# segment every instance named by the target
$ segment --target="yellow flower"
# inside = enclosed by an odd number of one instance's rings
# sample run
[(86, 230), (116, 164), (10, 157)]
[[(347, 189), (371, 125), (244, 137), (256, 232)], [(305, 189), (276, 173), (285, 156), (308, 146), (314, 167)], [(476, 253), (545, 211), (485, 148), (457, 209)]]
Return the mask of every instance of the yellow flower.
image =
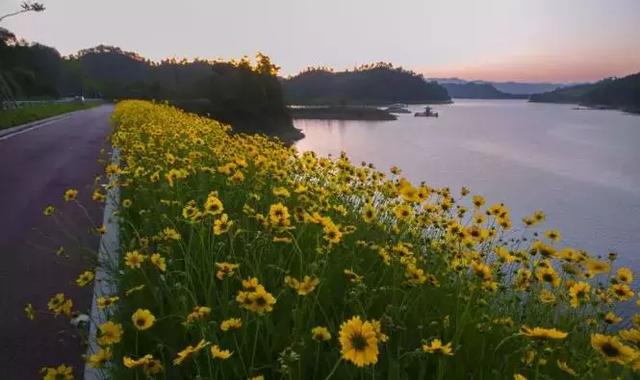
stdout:
[(640, 345), (640, 330), (636, 328), (630, 328), (632, 329), (624, 330), (620, 330), (618, 333), (622, 339), (635, 345), (638, 346)]
[(559, 369), (572, 376), (577, 376), (577, 375), (576, 371), (571, 368), (567, 363), (559, 360), (557, 360), (556, 363)]
[(35, 318), (34, 309), (32, 304), (30, 303), (29, 303), (25, 306), (24, 311), (25, 315), (27, 319), (32, 320), (36, 319)]
[(354, 283), (358, 283), (362, 282), (363, 278), (364, 277), (354, 272), (353, 270), (349, 269), (345, 269), (344, 272), (345, 275), (350, 282)]
[(317, 341), (328, 341), (331, 339), (331, 335), (329, 331), (326, 327), (321, 326), (317, 326), (311, 329), (312, 338)]
[(216, 271), (216, 276), (219, 280), (223, 280), (225, 278), (233, 276), (235, 272), (235, 270), (239, 268), (239, 264), (230, 263), (226, 262), (216, 262), (215, 265), (218, 269), (217, 273)]
[(557, 230), (549, 230), (544, 233), (547, 238), (552, 241), (556, 242), (560, 240), (561, 238), (560, 232)]
[(617, 270), (616, 275), (616, 279), (621, 282), (628, 284), (632, 284), (634, 277), (633, 273), (630, 269), (626, 267), (622, 267)]
[(152, 327), (155, 321), (155, 317), (149, 310), (145, 309), (137, 309), (132, 316), (131, 319), (135, 328), (139, 330), (146, 330)]
[(239, 318), (228, 318), (230, 319), (223, 320), (220, 325), (220, 329), (223, 331), (235, 330), (241, 328), (242, 326), (242, 320)]
[(517, 373), (516, 374), (515, 373), (513, 377), (514, 379), (515, 380), (527, 380), (527, 379), (524, 375)]
[(233, 353), (231, 351), (222, 349), (217, 345), (213, 345), (210, 349), (212, 358), (217, 359), (225, 360), (232, 356)]
[(115, 303), (119, 300), (119, 296), (114, 296), (110, 297), (100, 296), (97, 300), (97, 305), (100, 310), (102, 310), (110, 306)]
[(474, 195), (472, 198), (472, 202), (475, 208), (479, 208), (483, 206), (485, 203), (485, 198), (480, 195)]
[(41, 369), (40, 372), (43, 376), (44, 380), (74, 380), (73, 371), (73, 367), (62, 364), (57, 367), (46, 367)]
[(142, 254), (141, 254), (136, 250), (128, 252), (125, 255), (125, 263), (128, 267), (132, 269), (141, 268), (142, 263), (146, 260), (146, 256)]
[(622, 318), (618, 316), (614, 313), (610, 311), (604, 316), (604, 321), (608, 324), (610, 325), (620, 323), (622, 320)]
[(472, 262), (471, 264), (471, 268), (475, 275), (481, 279), (483, 281), (488, 282), (492, 280), (492, 272), (491, 267), (483, 263), (479, 262)]
[(182, 212), (182, 215), (185, 219), (190, 221), (194, 221), (198, 220), (201, 216), (201, 212), (199, 210), (195, 205), (191, 203), (192, 204), (188, 204), (183, 208)]
[(341, 352), (342, 358), (351, 362), (359, 367), (367, 366), (376, 363), (378, 359), (378, 342), (375, 330), (373, 326), (370, 322), (361, 320), (359, 316), (354, 316), (349, 320), (342, 323), (339, 335), (339, 339), (341, 346)]
[(173, 362), (174, 365), (180, 365), (186, 360), (190, 358), (201, 350), (205, 347), (211, 343), (202, 339), (195, 347), (190, 345), (178, 353), (176, 357)]
[(162, 232), (162, 234), (166, 240), (174, 240), (176, 241), (181, 240), (181, 236), (179, 232), (172, 228), (166, 227)]
[(155, 253), (150, 256), (150, 261), (159, 271), (164, 272), (166, 271), (166, 260), (159, 253)]
[(569, 288), (570, 300), (570, 304), (573, 308), (577, 308), (581, 302), (588, 301), (591, 288), (589, 284), (585, 282), (578, 282), (574, 284)]
[(373, 223), (376, 217), (376, 211), (372, 204), (368, 204), (363, 207), (362, 212), (362, 216), (365, 223)]
[(55, 207), (51, 205), (49, 205), (44, 209), (43, 213), (45, 216), (49, 216), (53, 214), (55, 211)]
[(277, 188), (273, 188), (272, 191), (273, 195), (277, 197), (289, 198), (290, 197), (290, 193), (286, 188), (282, 187), (275, 187)]
[(556, 300), (556, 298), (554, 294), (549, 291), (545, 289), (543, 290), (542, 290), (539, 296), (539, 300), (543, 303), (554, 303)]
[(623, 365), (629, 363), (638, 357), (638, 352), (632, 348), (623, 344), (615, 337), (596, 333), (591, 335), (591, 344), (594, 349), (602, 354), (607, 362), (615, 362)]
[(105, 194), (104, 194), (97, 189), (92, 193), (92, 200), (93, 200), (100, 203), (105, 202), (106, 198)]
[(328, 224), (326, 224), (323, 229), (324, 235), (324, 239), (330, 242), (331, 243), (336, 244), (340, 242), (342, 238), (342, 233), (337, 226), (332, 223)]
[(626, 301), (632, 298), (635, 294), (629, 285), (625, 283), (621, 283), (619, 284), (614, 284), (610, 286), (610, 291), (615, 298), (620, 301)]
[(560, 278), (557, 273), (553, 268), (549, 266), (550, 267), (538, 267), (536, 271), (536, 277), (539, 281), (548, 283), (554, 287), (558, 287), (560, 284)]
[(268, 217), (270, 222), (273, 226), (282, 228), (290, 226), (290, 215), (288, 211), (288, 208), (281, 203), (277, 203), (270, 206)]
[(445, 345), (443, 345), (441, 339), (433, 339), (430, 343), (421, 345), (423, 352), (433, 354), (437, 354), (445, 356), (453, 356), (453, 351), (451, 347), (451, 341)]
[(610, 265), (606, 262), (594, 259), (591, 259), (587, 261), (586, 265), (587, 271), (590, 276), (594, 276), (601, 273), (605, 273), (609, 271), (610, 269)]
[(254, 292), (249, 294), (249, 299), (251, 303), (248, 309), (259, 314), (263, 314), (266, 312), (270, 312), (273, 310), (273, 306), (276, 302), (276, 300), (271, 293), (267, 292), (264, 288), (260, 287)]
[(71, 316), (73, 305), (73, 301), (65, 297), (64, 293), (58, 293), (48, 301), (48, 309), (56, 314), (63, 314), (67, 316)]
[(220, 235), (227, 232), (232, 225), (233, 225), (233, 221), (231, 221), (226, 213), (223, 213), (219, 218), (214, 221), (213, 229), (213, 233), (216, 235)]
[(211, 311), (211, 308), (204, 306), (195, 306), (190, 314), (188, 315), (186, 320), (186, 324), (189, 324), (195, 322), (195, 321), (203, 319), (209, 316)]
[(98, 326), (100, 332), (100, 336), (97, 340), (97, 343), (101, 346), (106, 346), (118, 343), (120, 342), (122, 337), (123, 333), (122, 325), (115, 323), (111, 321), (108, 321)]
[(559, 340), (567, 338), (568, 333), (562, 331), (554, 328), (546, 328), (538, 327), (530, 328), (524, 324), (520, 330), (520, 334), (529, 338), (534, 339), (550, 339)]
[(153, 355), (147, 354), (138, 359), (134, 359), (130, 357), (126, 356), (123, 356), (123, 365), (127, 368), (135, 368), (143, 366), (145, 366), (153, 359)]
[(144, 364), (143, 369), (145, 374), (150, 375), (155, 375), (160, 373), (165, 369), (160, 361), (161, 360), (154, 359), (150, 359)]
[(86, 271), (81, 274), (80, 274), (76, 280), (76, 284), (81, 287), (83, 287), (92, 281), (95, 277), (93, 272), (91, 271)]
[(69, 189), (65, 191), (64, 195), (64, 199), (66, 202), (71, 201), (77, 199), (78, 191), (74, 189)]
[(319, 283), (319, 279), (308, 276), (304, 276), (303, 281), (300, 281), (290, 276), (286, 276), (284, 282), (290, 287), (296, 291), (298, 295), (306, 296), (312, 292), (316, 287)]
[(397, 219), (401, 221), (406, 221), (414, 217), (414, 211), (412, 207), (406, 204), (402, 204), (397, 206), (394, 208), (394, 213)]
[(400, 181), (400, 187), (398, 191), (399, 194), (405, 202), (410, 203), (416, 203), (420, 201), (419, 193), (417, 189), (411, 185), (408, 181), (403, 178)]
[(106, 347), (108, 348), (103, 348), (88, 357), (87, 361), (89, 366), (93, 368), (100, 368), (108, 361), (112, 358), (111, 347)]
[(125, 199), (122, 201), (122, 205), (124, 208), (128, 208), (131, 207), (133, 202), (132, 201), (131, 199)]

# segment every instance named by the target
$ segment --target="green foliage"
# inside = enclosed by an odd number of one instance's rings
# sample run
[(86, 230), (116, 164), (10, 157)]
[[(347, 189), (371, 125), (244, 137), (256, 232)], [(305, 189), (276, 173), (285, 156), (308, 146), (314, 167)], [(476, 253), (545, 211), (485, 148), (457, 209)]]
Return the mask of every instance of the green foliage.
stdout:
[(23, 124), (66, 113), (89, 108), (99, 105), (102, 102), (91, 101), (82, 103), (78, 102), (60, 103), (45, 103), (25, 106), (15, 109), (0, 111), (0, 129), (7, 128)]
[(530, 97), (530, 101), (535, 102), (569, 103), (589, 105), (590, 106), (605, 106), (633, 110), (637, 111), (640, 110), (640, 73), (636, 73), (625, 77), (616, 79), (612, 78), (606, 79), (593, 84), (585, 84), (561, 88), (541, 94), (535, 94)]
[(310, 69), (296, 76), (282, 81), (287, 104), (387, 104), (400, 102), (405, 103), (434, 103), (451, 101), (446, 89), (434, 82), (426, 82), (422, 76), (410, 71), (384, 63), (360, 66), (351, 71), (333, 72), (323, 68)]

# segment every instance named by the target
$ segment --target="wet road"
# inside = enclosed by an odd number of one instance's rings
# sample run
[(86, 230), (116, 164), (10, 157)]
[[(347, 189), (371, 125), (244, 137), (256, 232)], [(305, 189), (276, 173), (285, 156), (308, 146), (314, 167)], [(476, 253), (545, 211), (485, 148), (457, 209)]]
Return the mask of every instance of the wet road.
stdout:
[[(110, 129), (109, 118), (114, 106), (105, 105), (88, 110), (71, 114), (50, 124), (0, 141), (0, 379), (30, 379), (41, 378), (37, 371), (44, 366), (56, 366), (62, 363), (73, 365), (76, 378), (80, 378), (83, 365), (79, 355), (84, 351), (68, 319), (63, 316), (54, 317), (46, 312), (48, 299), (60, 291), (73, 298), (75, 310), (88, 312), (93, 284), (81, 289), (73, 283), (78, 274), (91, 266), (91, 255), (87, 253), (87, 248), (95, 252), (98, 239), (90, 233), (93, 223), (102, 222), (102, 207), (91, 200), (94, 178), (101, 172), (103, 165), (98, 160), (101, 148), (109, 148), (106, 139)], [(62, 202), (62, 195), (67, 188), (79, 189), (79, 202), (86, 206), (87, 214), (76, 204)], [(32, 303), (37, 311), (35, 321), (26, 320), (23, 310), (26, 303)], [(56, 205), (57, 218), (43, 216), (43, 208), (50, 204)], [(55, 250), (60, 246), (64, 246), (69, 257), (56, 256)]]

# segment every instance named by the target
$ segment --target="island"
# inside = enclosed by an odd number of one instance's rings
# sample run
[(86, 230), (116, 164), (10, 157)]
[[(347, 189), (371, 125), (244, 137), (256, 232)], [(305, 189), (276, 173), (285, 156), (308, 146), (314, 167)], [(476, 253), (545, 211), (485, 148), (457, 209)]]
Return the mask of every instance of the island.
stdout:
[(396, 116), (387, 111), (373, 107), (361, 106), (318, 106), (314, 107), (289, 107), (288, 109), (291, 116), (295, 119), (311, 119), (334, 120), (365, 120), (374, 121), (397, 120)]
[(450, 103), (451, 99), (446, 89), (435, 82), (425, 80), (423, 76), (414, 72), (399, 67), (395, 67), (389, 63), (380, 62), (361, 66), (350, 70), (335, 72), (331, 69), (323, 67), (310, 67), (297, 75), (281, 80), (286, 104), (300, 105), (327, 105), (335, 106), (358, 105), (388, 105), (396, 103), (413, 104), (427, 104)]
[(620, 78), (607, 78), (595, 83), (583, 84), (561, 88), (545, 93), (532, 95), (529, 100), (530, 102), (575, 104), (590, 108), (600, 108), (619, 109), (627, 112), (640, 113), (640, 72)]

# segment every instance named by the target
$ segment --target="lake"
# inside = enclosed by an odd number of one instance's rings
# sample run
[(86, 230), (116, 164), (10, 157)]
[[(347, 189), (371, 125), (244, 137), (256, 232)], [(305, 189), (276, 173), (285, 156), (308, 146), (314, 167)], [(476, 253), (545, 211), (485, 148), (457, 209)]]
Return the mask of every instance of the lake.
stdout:
[[(537, 209), (545, 211), (548, 219), (540, 228), (556, 228), (561, 231), (564, 244), (584, 249), (595, 255), (618, 252), (620, 263), (640, 270), (640, 116), (612, 110), (574, 110), (572, 105), (530, 103), (520, 100), (455, 100), (454, 104), (433, 106), (440, 118), (419, 118), (409, 114), (401, 114), (396, 121), (351, 121), (295, 120), (295, 126), (303, 131), (306, 137), (295, 144), (300, 151), (311, 150), (323, 155), (346, 152), (354, 163), (371, 162), (386, 173), (393, 164), (403, 169), (403, 175), (416, 183), (422, 180), (435, 187), (450, 187), (457, 195), (461, 186), (467, 185), (474, 194), (483, 194), (489, 203), (501, 201), (510, 207), (515, 228), (521, 226), (520, 218)], [(412, 112), (423, 110), (421, 106), (409, 106)]]

